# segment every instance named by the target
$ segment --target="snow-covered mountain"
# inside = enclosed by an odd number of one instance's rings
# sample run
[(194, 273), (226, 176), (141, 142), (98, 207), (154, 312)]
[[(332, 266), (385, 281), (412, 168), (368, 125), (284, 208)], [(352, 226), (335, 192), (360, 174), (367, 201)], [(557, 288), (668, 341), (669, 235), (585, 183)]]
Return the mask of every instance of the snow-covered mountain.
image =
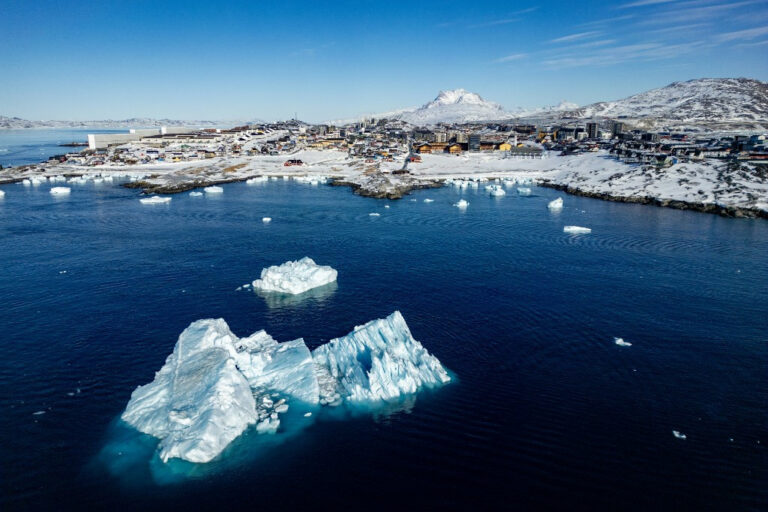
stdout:
[(575, 109), (562, 112), (560, 117), (627, 119), (654, 121), (661, 123), (718, 124), (759, 124), (768, 125), (768, 84), (757, 80), (742, 78), (733, 78), (719, 79), (705, 78), (673, 83), (664, 87), (640, 93), (618, 101), (600, 102)]
[(461, 89), (441, 91), (435, 99), (416, 109), (406, 111), (396, 114), (393, 118), (405, 121), (415, 125), (429, 125), (441, 122), (452, 123), (507, 119), (515, 117), (514, 113), (505, 111), (501, 105), (485, 100), (477, 94)]

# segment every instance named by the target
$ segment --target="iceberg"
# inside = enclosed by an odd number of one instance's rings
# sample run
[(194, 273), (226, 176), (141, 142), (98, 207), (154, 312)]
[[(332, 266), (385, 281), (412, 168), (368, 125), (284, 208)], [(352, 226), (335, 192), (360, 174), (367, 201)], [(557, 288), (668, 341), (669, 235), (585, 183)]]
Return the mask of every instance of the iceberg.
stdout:
[(428, 198), (426, 198), (422, 201), (425, 203), (429, 203), (434, 202), (434, 199)]
[(463, 199), (461, 199), (456, 203), (453, 205), (461, 209), (465, 209), (468, 207), (469, 203), (469, 202)]
[(208, 194), (219, 194), (223, 193), (223, 188), (218, 186), (209, 186), (204, 188), (204, 192)]
[(548, 209), (553, 210), (561, 210), (563, 207), (563, 200), (562, 198), (558, 198), (548, 203)]
[(530, 196), (531, 194), (531, 189), (527, 187), (518, 187), (517, 191), (519, 196)]
[(0, 190), (0, 199), (4, 198), (5, 196), (5, 192), (2, 190)]
[(191, 197), (199, 197), (205, 195), (201, 192), (197, 191), (193, 191), (189, 193), (190, 198)]
[(633, 345), (631, 344), (633, 343), (627, 342), (622, 338), (618, 338), (614, 337), (614, 343), (619, 346), (625, 347), (629, 347)]
[(687, 436), (679, 431), (673, 430), (672, 432), (674, 436), (675, 437), (682, 440), (686, 440), (687, 438)]
[(387, 318), (372, 321), (357, 327), (349, 334), (341, 338), (337, 338), (315, 349), (312, 354), (315, 363), (320, 392), (320, 404), (337, 405), (343, 401), (354, 403), (363, 403), (394, 399), (402, 395), (414, 393), (424, 386), (431, 387), (449, 383), (450, 377), (437, 358), (428, 353), (420, 343), (414, 339), (400, 312), (396, 311)]
[(587, 234), (591, 233), (592, 230), (589, 228), (577, 226), (564, 226), (563, 231), (565, 232), (563, 233), (576, 234)]
[(262, 222), (266, 224), (271, 222), (272, 218), (270, 217), (263, 217), (262, 220)]
[(506, 192), (501, 185), (491, 185), (487, 187), (491, 196), (502, 196), (506, 195)]
[(369, 216), (374, 217), (378, 217), (382, 214), (374, 212), (373, 213), (369, 213)]
[(28, 179), (24, 179), (23, 181), (22, 179), (22, 184), (27, 187), (32, 185), (32, 182)]
[(172, 198), (168, 197), (153, 196), (148, 198), (141, 198), (140, 201), (143, 204), (162, 204), (169, 203)]
[(51, 195), (68, 195), (71, 193), (71, 189), (68, 187), (52, 187), (49, 191)]
[(260, 278), (252, 282), (253, 287), (264, 291), (294, 294), (299, 294), (320, 286), (336, 281), (338, 272), (330, 266), (318, 266), (309, 256), (296, 261), (289, 261), (277, 266), (271, 266), (262, 270)]
[(414, 393), (424, 387), (436, 387), (450, 382), (451, 377), (436, 357), (431, 354), (413, 337), (399, 310), (386, 318), (372, 321), (310, 352), (302, 339), (279, 343), (263, 330), (244, 338), (235, 336), (223, 319), (209, 319), (194, 321), (179, 337), (172, 353), (150, 383), (139, 387), (133, 392), (121, 419), (139, 431), (159, 439), (158, 454), (162, 462), (177, 457), (196, 464), (212, 461), (234, 440), (252, 425), (258, 434), (274, 434), (280, 429), (281, 415), (296, 407), (302, 417), (311, 417), (313, 410), (321, 405), (376, 404)]

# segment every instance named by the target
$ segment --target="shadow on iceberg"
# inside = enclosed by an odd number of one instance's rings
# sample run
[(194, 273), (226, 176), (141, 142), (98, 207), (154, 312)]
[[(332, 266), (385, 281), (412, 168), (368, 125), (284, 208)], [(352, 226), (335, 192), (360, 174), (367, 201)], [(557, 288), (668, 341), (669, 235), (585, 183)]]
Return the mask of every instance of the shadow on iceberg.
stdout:
[(453, 379), (439, 361), (414, 339), (402, 315), (397, 311), (388, 317), (366, 323), (345, 336), (334, 339), (310, 352), (302, 339), (279, 343), (262, 330), (242, 339), (235, 336), (222, 318), (194, 321), (180, 336), (171, 354), (152, 382), (136, 389), (120, 419), (110, 428), (109, 439), (99, 458), (117, 477), (148, 473), (156, 483), (168, 483), (179, 479), (200, 477), (259, 456), (310, 426), (318, 416), (339, 419), (351, 414), (372, 413), (378, 418), (413, 409), (418, 390), (445, 385)]
[(337, 280), (327, 284), (311, 289), (299, 294), (293, 294), (268, 291), (264, 291), (254, 287), (254, 293), (263, 298), (268, 307), (274, 309), (278, 308), (291, 307), (309, 301), (323, 302), (332, 296), (338, 288)]

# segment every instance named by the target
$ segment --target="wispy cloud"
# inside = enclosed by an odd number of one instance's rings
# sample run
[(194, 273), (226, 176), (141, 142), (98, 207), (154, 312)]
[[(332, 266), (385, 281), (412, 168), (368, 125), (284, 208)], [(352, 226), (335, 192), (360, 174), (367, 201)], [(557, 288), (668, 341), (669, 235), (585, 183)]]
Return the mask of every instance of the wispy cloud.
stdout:
[(765, 40), (756, 42), (748, 43), (742, 43), (735, 45), (734, 46), (734, 47), (743, 48), (747, 48), (764, 46), (768, 45), (768, 40)]
[(559, 43), (570, 42), (598, 36), (603, 33), (599, 31), (589, 31), (587, 32), (577, 33), (557, 38), (550, 41), (552, 43)]
[(599, 19), (579, 24), (578, 27), (595, 27), (610, 24), (616, 23), (616, 22), (629, 20), (635, 18), (635, 15), (631, 14), (619, 16), (616, 17)]
[(662, 4), (669, 3), (675, 0), (638, 0), (633, 2), (621, 5), (619, 8), (629, 8), (646, 6)]
[(768, 27), (760, 27), (756, 28), (748, 29), (737, 31), (717, 34), (714, 38), (715, 41), (720, 42), (726, 42), (744, 40), (750, 40), (768, 34)]
[(495, 60), (494, 62), (498, 63), (502, 63), (514, 61), (522, 59), (528, 56), (526, 55), (528, 54), (520, 53), (516, 53), (518, 54), (513, 54), (502, 57)]
[(515, 22), (520, 21), (520, 18), (509, 18), (507, 19), (496, 20), (478, 24), (470, 25), (469, 28), (480, 28), (494, 26), (507, 24)]
[(647, 61), (674, 58), (690, 53), (705, 46), (705, 41), (695, 41), (687, 43), (673, 44), (658, 42), (643, 43), (604, 48), (588, 54), (579, 53), (575, 54), (567, 54), (560, 57), (544, 60), (544, 64), (551, 68), (559, 68), (593, 66), (605, 66), (637, 61)]
[[(716, 19), (717, 16), (722, 16), (725, 12), (734, 10), (758, 3), (764, 3), (765, 0), (745, 0), (745, 1), (711, 5), (703, 5), (699, 2), (688, 2), (692, 5), (676, 4), (673, 8), (660, 10), (650, 16), (645, 20), (638, 23), (640, 25), (689, 24), (693, 22)], [(696, 7), (693, 5), (701, 5)]]

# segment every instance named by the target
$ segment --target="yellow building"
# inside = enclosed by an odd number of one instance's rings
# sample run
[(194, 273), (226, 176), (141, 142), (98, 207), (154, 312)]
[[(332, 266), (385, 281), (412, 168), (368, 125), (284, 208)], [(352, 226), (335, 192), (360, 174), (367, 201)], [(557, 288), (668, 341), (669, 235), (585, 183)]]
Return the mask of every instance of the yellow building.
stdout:
[(499, 144), (498, 149), (500, 151), (509, 151), (512, 149), (512, 145), (510, 143), (506, 142)]

